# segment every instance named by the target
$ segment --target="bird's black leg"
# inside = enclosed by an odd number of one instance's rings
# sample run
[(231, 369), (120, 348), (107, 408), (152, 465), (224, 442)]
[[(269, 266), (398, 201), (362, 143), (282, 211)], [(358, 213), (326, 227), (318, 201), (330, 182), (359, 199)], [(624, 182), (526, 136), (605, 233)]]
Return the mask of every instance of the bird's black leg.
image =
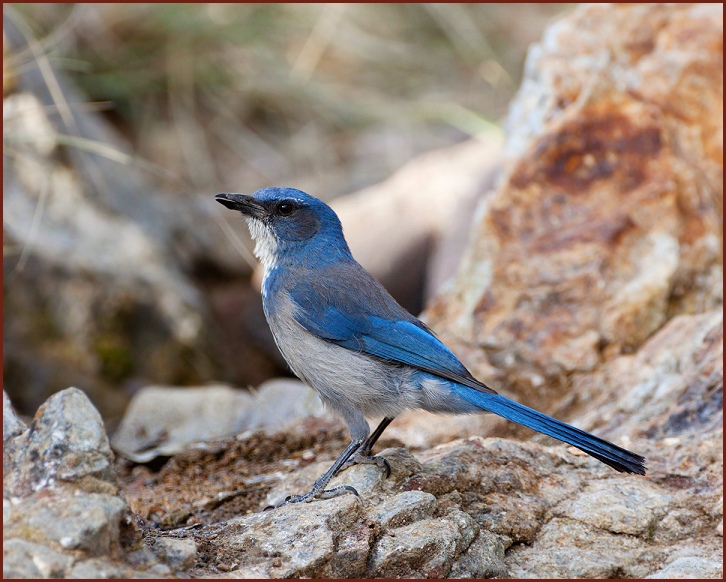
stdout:
[(352, 493), (358, 496), (356, 489), (352, 486), (344, 485), (327, 490), (325, 488), (333, 477), (348, 460), (364, 443), (363, 439), (359, 439), (351, 442), (333, 464), (315, 483), (311, 491), (303, 495), (290, 495), (282, 502), (275, 506), (267, 506), (265, 510), (281, 507), (290, 503), (309, 502), (315, 499), (328, 499), (348, 493)]
[(387, 427), (395, 418), (387, 417), (381, 421), (376, 429), (369, 436), (365, 441), (337, 471), (342, 471), (355, 464), (374, 464), (385, 470), (386, 478), (390, 476), (391, 470), (390, 465), (385, 458), (378, 456), (371, 456), (373, 446)]

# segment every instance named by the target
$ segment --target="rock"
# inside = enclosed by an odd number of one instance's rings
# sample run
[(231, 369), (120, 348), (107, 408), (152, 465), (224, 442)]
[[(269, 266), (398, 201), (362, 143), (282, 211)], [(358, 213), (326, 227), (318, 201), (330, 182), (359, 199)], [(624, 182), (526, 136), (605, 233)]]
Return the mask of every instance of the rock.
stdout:
[(467, 549), (454, 564), (449, 574), (449, 578), (503, 578), (510, 577), (504, 562), (505, 547), (501, 536), (480, 529), (479, 534)]
[(436, 497), (428, 493), (417, 491), (406, 491), (386, 500), (375, 508), (373, 512), (368, 514), (369, 519), (379, 524), (385, 529), (400, 527), (419, 520), (432, 517), (436, 509)]
[[(163, 381), (178, 377), (194, 377), (192, 361), (203, 371), (210, 363), (196, 354), (204, 347), (205, 305), (196, 287), (188, 280), (162, 243), (127, 212), (149, 210), (149, 202), (125, 206), (125, 212), (116, 206), (130, 188), (139, 193), (151, 190), (135, 172), (125, 167), (121, 175), (117, 164), (94, 154), (56, 145), (60, 121), (49, 115), (42, 98), (44, 83), (39, 75), (42, 84), (4, 98), (5, 127), (13, 135), (34, 135), (25, 145), (16, 145), (4, 172), (4, 234), (22, 253), (7, 258), (5, 276), (14, 282), (5, 287), (6, 306), (15, 314), (6, 327), (7, 388), (21, 411), (34, 410), (54, 391), (47, 378), (54, 378), (53, 385), (83, 385), (108, 414), (119, 414), (126, 397), (116, 389), (119, 383), (146, 376)], [(43, 228), (29, 229), (38, 208), (42, 211)], [(78, 154), (85, 166), (68, 165)], [(94, 168), (98, 175), (83, 174), (89, 168)], [(69, 154), (62, 162), (59, 150)], [(160, 216), (161, 208), (148, 214)], [(144, 194), (140, 199), (155, 199)], [(113, 140), (103, 142), (110, 148)]]
[(78, 578), (86, 580), (91, 580), (101, 578), (151, 578), (167, 576), (171, 573), (167, 567), (162, 565), (158, 565), (151, 571), (143, 573), (137, 572), (126, 566), (98, 558), (94, 558), (78, 562), (68, 573), (67, 578)]
[(546, 523), (539, 534), (535, 543), (528, 546), (520, 546), (510, 549), (506, 560), (510, 575), (514, 578), (540, 577), (553, 578), (604, 578), (617, 576), (627, 571), (628, 566), (639, 562), (644, 551), (644, 544), (642, 540), (628, 536), (615, 535), (581, 523), (556, 518)]
[[(291, 494), (301, 494), (309, 491), (320, 476), (330, 468), (335, 459), (331, 459), (313, 464), (284, 477), (278, 485), (266, 497), (262, 507), (273, 506), (278, 504)], [(385, 485), (385, 471), (377, 466), (370, 464), (358, 464), (348, 468), (333, 478), (330, 482), (328, 488), (333, 488), (344, 485), (353, 487), (362, 496), (367, 498), (379, 493)], [(386, 451), (384, 451), (382, 456), (386, 457)]]
[(330, 487), (335, 487), (341, 485), (348, 485), (354, 487), (359, 494), (368, 497), (381, 490), (385, 483), (385, 469), (372, 464), (359, 464), (350, 467), (331, 480)]
[(90, 478), (89, 484), (99, 481), (114, 484), (115, 476), (111, 463), (113, 458), (100, 415), (82, 391), (75, 388), (69, 388), (54, 395), (39, 409), (28, 431), (16, 437), (14, 445), (17, 451), (4, 484), (15, 495), (26, 495), (52, 485), (57, 481), (79, 481), (84, 478)]
[(684, 443), (698, 434), (704, 435), (721, 430), (723, 387), (723, 315), (721, 311), (711, 311), (699, 315), (675, 317), (666, 324), (643, 345), (637, 354), (615, 358), (592, 375), (576, 379), (573, 389), (588, 395), (588, 405), (581, 414), (582, 426), (586, 427), (604, 424), (608, 433), (614, 436), (633, 434), (637, 429), (645, 427), (651, 438), (676, 438), (676, 442)]
[[(82, 391), (71, 387), (54, 395), (39, 409), (28, 430), (23, 432), (13, 431), (4, 452), (3, 538), (4, 542), (4, 577), (78, 578), (163, 576), (171, 571), (155, 559), (140, 560), (135, 549), (140, 541), (140, 535), (125, 500), (118, 493), (116, 474), (111, 463), (113, 459), (100, 415)], [(4, 405), (8, 420), (12, 421), (12, 409), (6, 396)], [(127, 555), (136, 568), (122, 562)]]
[(471, 244), (452, 288), (435, 301), (427, 312), (427, 321), (484, 379), (521, 395), (528, 405), (551, 411), (572, 389), (572, 379), (588, 374), (617, 356), (637, 351), (663, 324), (678, 314), (698, 314), (722, 305), (722, 269), (720, 203), (722, 196), (722, 7), (718, 5), (680, 5), (667, 6), (583, 5), (551, 26), (529, 53), (522, 87), (510, 107), (504, 173), (497, 189), (479, 202)]
[[(257, 577), (326, 577), (340, 536), (339, 532), (348, 530), (360, 513), (360, 501), (355, 496), (345, 495), (325, 501), (307, 504), (293, 504), (271, 511), (247, 516), (228, 521), (224, 529), (227, 533), (217, 547), (217, 555), (222, 556), (233, 555), (248, 574)], [(339, 570), (338, 575), (347, 575)]]
[(196, 560), (197, 552), (196, 543), (191, 539), (180, 539), (168, 537), (160, 537), (155, 539), (152, 551), (170, 567), (173, 571), (184, 571), (194, 566)]
[(56, 544), (66, 550), (80, 550), (93, 555), (106, 555), (120, 551), (121, 535), (125, 514), (128, 510), (126, 503), (118, 497), (102, 494), (87, 494), (73, 495), (72, 491), (61, 489), (57, 491), (44, 491), (42, 495), (38, 495), (22, 500), (20, 504), (13, 508), (13, 520), (5, 529), (5, 535), (23, 537), (30, 540)]
[(375, 536), (375, 528), (364, 522), (355, 524), (348, 529), (340, 533), (337, 545), (331, 559), (329, 568), (330, 578), (361, 578), (365, 577), (369, 555)]
[(13, 463), (18, 451), (18, 444), (23, 439), (14, 439), (27, 430), (26, 425), (18, 418), (6, 392), (3, 389), (3, 475), (9, 475), (13, 469)]
[(447, 519), (426, 519), (388, 531), (377, 541), (370, 558), (370, 566), (371, 576), (388, 578), (397, 577), (421, 577), (440, 578), (447, 576), (457, 555), (457, 549), (462, 540), (462, 532), (459, 524)]
[[(418, 453), (418, 461), (403, 449), (385, 449), (381, 454), (391, 462), (391, 476), (385, 480), (376, 466), (360, 465), (344, 471), (335, 482), (357, 485), (369, 479), (376, 484), (358, 498), (350, 495), (235, 517), (220, 523), (205, 522), (205, 514), (196, 514), (200, 527), (187, 530), (200, 547), (193, 576), (219, 572), (224, 576), (261, 577), (306, 576), (316, 577), (433, 576), (443, 577), (529, 576), (576, 577), (622, 576), (643, 578), (675, 559), (686, 538), (691, 552), (702, 551), (705, 558), (718, 552), (721, 539), (713, 534), (722, 516), (718, 506), (721, 500), (720, 479), (707, 479), (702, 471), (711, 471), (717, 462), (704, 460), (697, 479), (676, 480), (658, 472), (651, 478), (615, 476), (612, 470), (563, 446), (552, 447), (497, 438), (470, 437)], [(295, 460), (307, 455), (299, 449), (292, 458), (279, 464), (264, 464), (268, 472), (254, 481), (266, 485), (268, 499), (306, 491), (331, 462), (314, 462), (301, 469)], [(250, 461), (223, 448), (215, 454), (229, 470), (246, 470)], [(262, 504), (251, 498), (247, 505), (237, 505), (238, 514), (258, 511)], [(710, 447), (705, 440), (701, 458), (708, 459)], [(166, 495), (172, 482), (162, 476)], [(647, 454), (667, 445), (658, 442)], [(212, 466), (202, 463), (202, 472)]]
[[(723, 382), (722, 199), (723, 195), (722, 6), (709, 5), (581, 5), (552, 25), (530, 52), (522, 86), (510, 108), (502, 178), (495, 191), (480, 199), (470, 245), (455, 283), (436, 299), (426, 313), (426, 320), (480, 379), (528, 404), (647, 456), (648, 479), (619, 477), (592, 459), (564, 447), (538, 449), (530, 459), (510, 445), (498, 460), (503, 469), (479, 473), (472, 460), (477, 448), (456, 442), (423, 452), (424, 467), (437, 469), (412, 475), (409, 485), (440, 496), (454, 479), (470, 501), (465, 508), (482, 529), (497, 535), (507, 549), (503, 560), (511, 577), (646, 577), (681, 559), (709, 560), (722, 552), (719, 530), (722, 480)], [(455, 421), (432, 429), (428, 418), (410, 416), (396, 437), (423, 447), (462, 434)], [(531, 437), (531, 432), (492, 419), (468, 427), (489, 435)], [(478, 452), (485, 466), (496, 459), (483, 441)], [(683, 543), (691, 549), (692, 556), (676, 555)]]
[(181, 388), (150, 386), (139, 391), (132, 400), (112, 441), (114, 449), (126, 457), (137, 462), (147, 462), (160, 455), (170, 456), (189, 448), (195, 443), (230, 437), (247, 430), (256, 430), (262, 428), (277, 429), (305, 416), (324, 414), (322, 403), (312, 390), (298, 380), (276, 379), (263, 383), (255, 392), (237, 390), (225, 385), (217, 385), (194, 388)]
[(654, 573), (645, 577), (649, 579), (723, 579), (723, 566), (722, 562), (717, 561), (702, 557), (679, 557), (661, 569)]
[(659, 488), (628, 478), (616, 478), (591, 483), (585, 489), (564, 511), (566, 516), (616, 534), (642, 535), (654, 531), (657, 522), (665, 516), (672, 504), (670, 497)]
[(47, 546), (17, 538), (3, 540), (3, 578), (63, 578), (74, 561), (72, 556), (58, 552)]
[(3, 444), (5, 445), (12, 438), (24, 432), (27, 428), (23, 422), (18, 418), (13, 408), (7, 393), (3, 389)]
[(161, 566), (160, 559), (163, 560), (163, 556), (159, 556), (148, 546), (144, 544), (139, 547), (128, 552), (124, 556), (124, 562), (137, 571), (147, 571), (152, 569), (157, 566)]

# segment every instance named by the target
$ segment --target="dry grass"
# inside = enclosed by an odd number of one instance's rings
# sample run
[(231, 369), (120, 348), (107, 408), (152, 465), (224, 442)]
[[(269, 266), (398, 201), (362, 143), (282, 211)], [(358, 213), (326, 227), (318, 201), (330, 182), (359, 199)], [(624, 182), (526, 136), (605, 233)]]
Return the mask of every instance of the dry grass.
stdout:
[[(32, 66), (61, 69), (89, 96), (130, 140), (136, 157), (165, 169), (192, 192), (208, 193), (222, 188), (247, 191), (269, 184), (297, 185), (329, 197), (379, 181), (415, 154), (477, 134), (501, 117), (518, 84), (527, 44), (537, 39), (548, 21), (568, 5), (500, 4), (14, 4), (14, 9), (24, 19), (28, 33), (38, 39), (30, 53), (5, 55), (16, 72)], [(63, 110), (62, 94), (56, 101)]]

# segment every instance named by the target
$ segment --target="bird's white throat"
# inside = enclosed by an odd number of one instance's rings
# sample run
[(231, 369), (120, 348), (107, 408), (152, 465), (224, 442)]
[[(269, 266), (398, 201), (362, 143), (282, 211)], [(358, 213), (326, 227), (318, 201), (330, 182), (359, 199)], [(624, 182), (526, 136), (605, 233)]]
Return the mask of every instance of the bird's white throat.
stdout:
[(250, 217), (246, 217), (246, 219), (250, 232), (252, 238), (255, 242), (254, 254), (260, 260), (266, 271), (273, 265), (276, 259), (278, 245), (278, 241), (273, 233), (264, 223), (257, 219)]

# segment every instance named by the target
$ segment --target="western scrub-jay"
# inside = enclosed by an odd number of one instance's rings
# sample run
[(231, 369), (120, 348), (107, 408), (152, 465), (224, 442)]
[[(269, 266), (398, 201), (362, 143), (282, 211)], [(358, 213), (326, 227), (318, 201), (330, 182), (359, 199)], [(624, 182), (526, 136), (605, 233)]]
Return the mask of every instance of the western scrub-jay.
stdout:
[[(329, 206), (304, 192), (290, 188), (264, 188), (251, 195), (220, 193), (214, 198), (228, 208), (240, 211), (246, 218), (256, 246), (255, 253), (265, 268), (262, 289), (264, 312), (279, 349), (295, 374), (317, 392), (324, 404), (347, 422), (352, 442), (307, 494), (290, 496), (280, 505), (357, 492), (348, 485), (325, 490), (332, 477), (350, 463), (375, 463), (389, 471), (388, 462), (371, 454), (373, 445), (393, 419), (404, 410), (420, 408), (437, 413), (462, 413), (491, 412), (574, 446), (620, 472), (645, 474), (644, 457), (506, 398), (473, 377), (453, 353), (424, 324), (401, 307), (379, 283), (355, 261), (344, 238), (339, 218)], [(366, 417), (384, 417), (372, 434)]]

